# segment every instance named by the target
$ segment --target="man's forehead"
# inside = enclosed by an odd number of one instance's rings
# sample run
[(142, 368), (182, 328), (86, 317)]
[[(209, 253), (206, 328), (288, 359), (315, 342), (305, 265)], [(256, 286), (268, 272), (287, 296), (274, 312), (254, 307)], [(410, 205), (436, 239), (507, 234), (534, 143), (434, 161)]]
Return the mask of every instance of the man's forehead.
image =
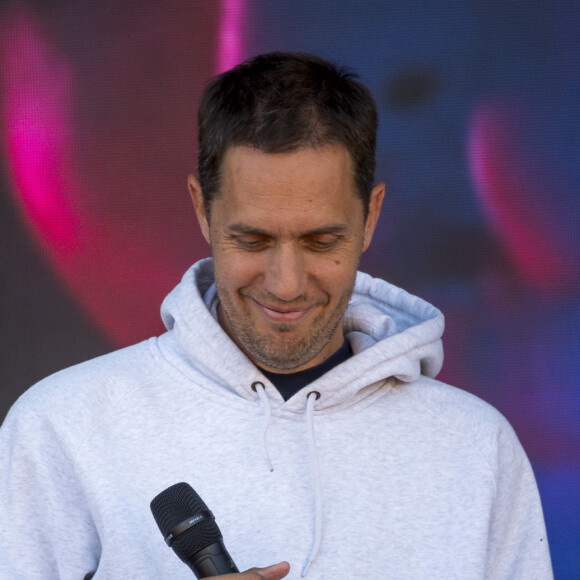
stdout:
[(343, 145), (334, 144), (324, 147), (306, 148), (284, 153), (271, 153), (247, 146), (231, 147), (225, 157), (219, 194), (215, 196), (211, 213), (213, 224), (221, 229), (227, 227), (232, 234), (248, 232), (279, 236), (303, 236), (315, 231), (340, 232), (358, 227), (360, 220), (364, 220), (364, 207), (354, 183), (349, 154)]
[(240, 187), (259, 192), (261, 188), (265, 188), (270, 192), (275, 191), (282, 194), (319, 193), (324, 193), (324, 189), (331, 193), (345, 188), (356, 194), (355, 176), (350, 154), (344, 146), (339, 144), (331, 144), (319, 147), (304, 147), (286, 152), (268, 152), (251, 146), (236, 146), (228, 148), (222, 163), (219, 195), (233, 191), (235, 194)]

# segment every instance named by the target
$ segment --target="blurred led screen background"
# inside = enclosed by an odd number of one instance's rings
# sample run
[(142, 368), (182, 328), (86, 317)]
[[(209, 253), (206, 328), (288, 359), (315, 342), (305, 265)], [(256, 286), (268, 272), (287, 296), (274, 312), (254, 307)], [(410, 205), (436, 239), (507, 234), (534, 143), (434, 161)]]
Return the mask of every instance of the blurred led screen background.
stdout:
[(292, 50), (313, 52), (354, 69), (376, 96), (380, 116), (377, 179), (386, 181), (388, 194), (373, 245), (363, 258), (361, 268), (434, 302), (446, 315), (445, 362), (440, 378), (492, 403), (510, 420), (529, 455), (537, 477), (544, 506), (556, 578), (580, 578), (580, 74), (580, 3), (570, 0), (376, 1), (234, 0), (206, 1), (14, 0), (0, 6), (0, 420), (21, 392), (49, 373), (162, 332), (159, 304), (193, 261), (209, 254), (196, 224), (186, 187), (187, 174), (196, 170), (196, 113), (202, 88), (213, 75), (261, 51)]

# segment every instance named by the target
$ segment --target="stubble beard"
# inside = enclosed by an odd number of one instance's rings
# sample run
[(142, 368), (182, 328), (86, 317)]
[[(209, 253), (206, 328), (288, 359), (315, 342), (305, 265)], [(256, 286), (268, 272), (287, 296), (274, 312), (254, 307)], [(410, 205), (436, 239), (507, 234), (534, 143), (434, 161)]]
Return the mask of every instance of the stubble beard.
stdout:
[(354, 278), (349, 288), (341, 296), (338, 303), (326, 319), (324, 311), (317, 315), (313, 320), (308, 330), (303, 332), (298, 336), (294, 336), (296, 325), (290, 324), (281, 324), (273, 325), (269, 331), (262, 331), (258, 329), (247, 312), (240, 312), (227, 290), (221, 286), (216, 278), (216, 287), (220, 302), (219, 310), (227, 319), (231, 332), (228, 333), (234, 341), (255, 363), (266, 368), (284, 371), (290, 371), (306, 364), (316, 357), (325, 347), (329, 343), (342, 319), (345, 310), (354, 288)]

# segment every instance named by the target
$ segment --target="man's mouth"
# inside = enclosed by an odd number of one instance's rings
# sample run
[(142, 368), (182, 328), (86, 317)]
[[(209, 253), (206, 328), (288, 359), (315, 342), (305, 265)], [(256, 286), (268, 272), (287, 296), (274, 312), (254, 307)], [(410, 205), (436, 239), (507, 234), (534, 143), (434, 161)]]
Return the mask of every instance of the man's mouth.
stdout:
[(268, 306), (254, 300), (254, 301), (267, 318), (276, 323), (294, 323), (299, 321), (307, 315), (311, 308), (311, 306), (287, 308)]

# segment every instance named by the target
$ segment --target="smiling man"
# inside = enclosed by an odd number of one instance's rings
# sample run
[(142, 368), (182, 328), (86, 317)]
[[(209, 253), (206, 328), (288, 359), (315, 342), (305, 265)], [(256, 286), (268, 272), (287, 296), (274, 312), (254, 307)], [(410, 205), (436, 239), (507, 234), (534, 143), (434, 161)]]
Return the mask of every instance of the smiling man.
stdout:
[(180, 481), (190, 482), (216, 516), (232, 558), (246, 572), (227, 575), (231, 579), (332, 578), (477, 579), (552, 578), (540, 500), (530, 465), (511, 427), (497, 411), (471, 394), (434, 380), (442, 365), (443, 316), (435, 307), (384, 281), (357, 271), (360, 258), (371, 242), (383, 201), (384, 185), (374, 183), (377, 112), (371, 93), (351, 74), (311, 55), (276, 53), (258, 56), (217, 77), (205, 90), (199, 113), (199, 177), (189, 177), (189, 189), (201, 229), (213, 256), (194, 264), (161, 306), (166, 334), (56, 374), (30, 389), (12, 409), (0, 434), (0, 578), (89, 578), (190, 579), (191, 571), (166, 547), (148, 508), (153, 496)]
[(329, 144), (316, 148), (306, 147), (290, 153), (269, 153), (247, 146), (232, 147), (225, 153), (222, 171), (222, 195), (212, 202), (211, 215), (206, 212), (201, 186), (195, 176), (190, 176), (189, 187), (203, 234), (211, 246), (215, 267), (216, 288), (219, 298), (218, 317), (221, 325), (236, 344), (255, 362), (267, 370), (289, 372), (301, 370), (323, 362), (343, 345), (342, 317), (353, 290), (360, 255), (369, 245), (378, 217), (384, 193), (383, 183), (372, 188), (366, 209), (357, 194), (349, 152), (342, 144)]

